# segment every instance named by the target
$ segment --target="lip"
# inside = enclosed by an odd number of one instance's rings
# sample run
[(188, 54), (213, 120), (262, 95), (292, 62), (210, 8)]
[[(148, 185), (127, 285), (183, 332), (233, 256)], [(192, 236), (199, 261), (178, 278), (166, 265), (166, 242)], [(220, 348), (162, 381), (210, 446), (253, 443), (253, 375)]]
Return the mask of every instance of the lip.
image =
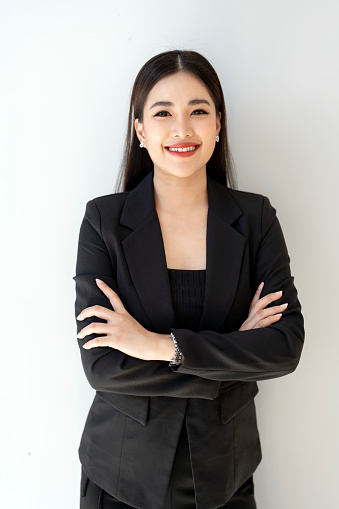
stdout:
[(166, 146), (167, 149), (167, 147), (174, 148), (184, 148), (192, 146), (194, 146), (198, 145), (198, 143), (188, 142), (185, 142), (181, 143), (177, 143)]
[[(166, 146), (165, 147), (166, 151), (170, 154), (176, 157), (179, 157), (184, 158), (189, 157), (196, 153), (200, 146), (199, 144), (190, 142), (186, 142), (182, 143), (177, 143)], [(184, 152), (174, 151), (168, 150), (171, 148), (179, 148), (177, 149), (183, 148), (187, 148), (189, 147), (197, 147), (193, 150), (185, 151)]]

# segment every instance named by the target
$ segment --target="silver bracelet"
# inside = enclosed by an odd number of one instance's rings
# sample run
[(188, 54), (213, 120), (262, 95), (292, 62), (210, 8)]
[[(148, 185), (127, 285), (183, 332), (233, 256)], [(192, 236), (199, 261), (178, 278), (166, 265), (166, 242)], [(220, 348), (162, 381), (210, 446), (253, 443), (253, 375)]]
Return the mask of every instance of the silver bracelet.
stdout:
[(169, 363), (170, 366), (177, 366), (181, 364), (182, 362), (182, 353), (179, 347), (176, 339), (172, 331), (169, 335), (169, 336), (173, 341), (175, 349), (174, 357), (173, 358)]

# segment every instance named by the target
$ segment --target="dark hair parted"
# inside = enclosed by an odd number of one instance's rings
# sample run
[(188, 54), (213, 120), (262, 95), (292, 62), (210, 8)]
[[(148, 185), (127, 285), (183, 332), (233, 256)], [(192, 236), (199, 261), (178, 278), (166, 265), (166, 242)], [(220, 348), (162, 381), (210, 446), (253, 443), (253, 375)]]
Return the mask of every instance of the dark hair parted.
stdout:
[(182, 50), (173, 50), (156, 55), (146, 62), (139, 72), (135, 80), (131, 96), (125, 150), (121, 169), (117, 182), (117, 190), (129, 191), (135, 188), (140, 182), (153, 168), (153, 163), (147, 150), (140, 148), (134, 126), (134, 122), (137, 117), (142, 123), (144, 106), (149, 93), (156, 83), (161, 79), (181, 71), (189, 72), (196, 76), (206, 87), (214, 102), (217, 114), (221, 112), (221, 127), (219, 135), (219, 141), (216, 145), (212, 155), (206, 166), (207, 174), (223, 186), (235, 187), (235, 179), (232, 167), (227, 135), (226, 111), (222, 88), (218, 77), (214, 69), (207, 59), (195, 51)]

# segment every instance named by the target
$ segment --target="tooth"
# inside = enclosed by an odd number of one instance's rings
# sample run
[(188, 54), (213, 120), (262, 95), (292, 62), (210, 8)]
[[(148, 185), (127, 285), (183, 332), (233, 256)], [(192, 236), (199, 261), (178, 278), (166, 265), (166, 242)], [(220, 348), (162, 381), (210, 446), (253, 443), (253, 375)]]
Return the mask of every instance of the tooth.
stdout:
[(168, 147), (169, 152), (170, 151), (177, 152), (184, 152), (191, 151), (195, 150), (197, 146), (193, 145), (195, 146), (184, 147), (180, 148), (174, 147)]

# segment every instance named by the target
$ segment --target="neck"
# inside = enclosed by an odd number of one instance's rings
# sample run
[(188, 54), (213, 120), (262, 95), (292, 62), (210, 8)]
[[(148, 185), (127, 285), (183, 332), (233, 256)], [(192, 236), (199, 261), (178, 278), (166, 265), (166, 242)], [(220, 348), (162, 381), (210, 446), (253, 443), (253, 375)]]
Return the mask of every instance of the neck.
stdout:
[(154, 190), (155, 203), (157, 211), (163, 212), (176, 215), (193, 213), (204, 207), (208, 207), (207, 180), (206, 170), (205, 168), (189, 177), (181, 177), (165, 174), (155, 170), (153, 182)]

